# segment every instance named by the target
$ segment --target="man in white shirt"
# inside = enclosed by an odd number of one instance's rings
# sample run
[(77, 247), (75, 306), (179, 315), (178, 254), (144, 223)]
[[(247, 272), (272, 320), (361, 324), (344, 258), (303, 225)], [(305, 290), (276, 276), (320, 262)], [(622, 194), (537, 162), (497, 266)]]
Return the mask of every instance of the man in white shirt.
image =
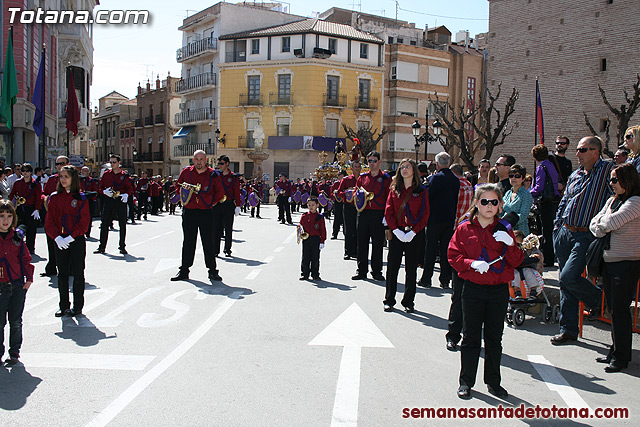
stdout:
[(22, 177), (21, 173), (21, 169), (22, 165), (20, 164), (15, 164), (14, 163), (13, 168), (14, 173), (7, 177), (6, 182), (10, 190), (15, 182)]

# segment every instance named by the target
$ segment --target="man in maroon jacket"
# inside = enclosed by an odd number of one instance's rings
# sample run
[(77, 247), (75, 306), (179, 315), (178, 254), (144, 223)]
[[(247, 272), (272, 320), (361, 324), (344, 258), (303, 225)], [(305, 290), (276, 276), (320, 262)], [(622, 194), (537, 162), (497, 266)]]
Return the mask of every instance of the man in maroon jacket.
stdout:
[(227, 257), (231, 256), (232, 237), (234, 217), (240, 215), (240, 207), (242, 203), (240, 192), (240, 176), (229, 169), (230, 160), (228, 156), (224, 155), (218, 158), (217, 166), (220, 172), (219, 177), (226, 197), (225, 201), (217, 204), (214, 208), (216, 222), (214, 232), (214, 250), (217, 257), (220, 251), (220, 241), (223, 235), (225, 239), (224, 253)]

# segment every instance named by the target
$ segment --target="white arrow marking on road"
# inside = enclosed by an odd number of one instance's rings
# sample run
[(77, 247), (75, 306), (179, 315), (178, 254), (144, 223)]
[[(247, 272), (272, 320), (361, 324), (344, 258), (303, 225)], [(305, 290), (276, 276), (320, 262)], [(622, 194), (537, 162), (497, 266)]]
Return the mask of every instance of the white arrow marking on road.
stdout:
[(180, 267), (181, 263), (181, 259), (179, 258), (162, 258), (158, 263), (153, 273), (153, 274), (170, 269), (174, 269)]
[(574, 388), (570, 386), (564, 378), (552, 364), (542, 355), (529, 355), (528, 359), (551, 391), (556, 391), (569, 407), (574, 408), (589, 408), (591, 413), (591, 409), (589, 406), (581, 397)]
[(93, 369), (110, 370), (144, 370), (147, 366), (156, 356), (118, 355), (95, 354), (53, 353), (23, 353), (20, 357), (21, 362), (30, 368), (34, 367), (43, 368)]
[(335, 346), (344, 346), (337, 384), (331, 427), (357, 427), (358, 405), (360, 377), (361, 347), (395, 348), (392, 344), (357, 304), (355, 302), (310, 342), (309, 345)]
[(94, 321), (94, 325), (90, 325), (91, 327), (95, 326), (100, 327), (116, 327), (120, 325), (124, 320), (118, 320), (117, 317), (118, 316), (130, 308), (136, 305), (148, 296), (153, 294), (157, 292), (162, 288), (158, 287), (153, 287), (155, 288), (150, 288), (133, 298), (129, 300), (101, 318)]

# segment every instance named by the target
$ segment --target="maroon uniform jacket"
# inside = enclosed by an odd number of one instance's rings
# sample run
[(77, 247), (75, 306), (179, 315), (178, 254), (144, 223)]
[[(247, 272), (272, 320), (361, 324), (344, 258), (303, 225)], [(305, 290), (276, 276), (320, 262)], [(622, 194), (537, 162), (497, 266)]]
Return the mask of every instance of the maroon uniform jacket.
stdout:
[(150, 194), (148, 194), (152, 197), (156, 197), (160, 196), (161, 186), (158, 182), (154, 181), (151, 181), (149, 184)]
[(331, 185), (329, 193), (329, 197), (339, 202), (343, 202), (344, 201), (344, 197), (336, 197), (336, 194), (339, 187), (341, 181), (336, 181)]
[(147, 192), (147, 194), (150, 190), (150, 180), (147, 178), (140, 178), (137, 183), (136, 188), (137, 192)]
[(45, 221), (45, 232), (52, 240), (59, 236), (72, 236), (74, 239), (85, 234), (88, 229), (91, 220), (90, 215), (88, 199), (84, 193), (53, 193), (49, 201), (48, 210)]
[[(399, 196), (395, 191), (390, 190), (385, 209), (385, 216), (389, 229), (394, 230), (399, 228), (406, 232), (409, 228), (416, 233), (422, 230), (426, 225), (429, 217), (430, 211), (428, 192), (423, 186), (406, 188), (402, 184), (402, 191)], [(403, 201), (408, 193), (409, 195), (406, 204), (400, 215), (397, 214)], [(398, 222), (398, 216), (400, 217)]]
[(365, 209), (378, 210), (384, 210), (388, 196), (391, 179), (389, 175), (380, 171), (376, 177), (372, 176), (370, 172), (362, 173), (358, 178), (356, 182), (356, 187), (363, 187), (366, 191), (374, 193), (374, 198), (368, 202)]
[(350, 175), (345, 177), (340, 181), (340, 183), (338, 187), (338, 192), (339, 196), (342, 200), (346, 202), (345, 194), (345, 190), (355, 187), (357, 179), (354, 175)]
[[(83, 192), (91, 191), (92, 192), (96, 192), (97, 194), (98, 188), (98, 180), (94, 178), (88, 177), (81, 177), (80, 180), (81, 188)], [(94, 195), (88, 198), (95, 201), (97, 197), (97, 195)]]
[(15, 182), (9, 195), (9, 200), (13, 200), (14, 197), (20, 196), (26, 199), (25, 206), (33, 206), (38, 211), (42, 206), (42, 185), (34, 181), (33, 176), (29, 182), (25, 182), (23, 177)]
[(47, 196), (53, 193), (53, 192), (57, 191), (58, 178), (58, 174), (53, 174), (55, 175), (50, 176), (45, 185), (43, 191), (44, 196)]
[[(449, 244), (448, 251), (448, 259), (452, 267), (457, 271), (460, 278), (477, 284), (488, 285), (494, 285), (511, 282), (514, 277), (514, 269), (520, 265), (524, 259), (524, 254), (516, 245), (508, 246), (501, 242), (496, 241), (493, 235), (495, 226), (499, 223), (497, 219), (484, 229), (478, 222), (476, 217), (471, 221), (464, 221), (457, 228)], [(500, 256), (505, 256), (504, 260), (494, 263), (486, 273), (482, 274), (471, 268), (471, 262), (478, 260), (483, 260), (491, 262)], [(513, 231), (509, 231), (509, 235), (515, 240)]]
[(24, 284), (23, 278), (31, 282), (33, 281), (34, 267), (31, 263), (32, 258), (27, 247), (25, 242), (21, 240), (19, 242), (14, 240), (14, 230), (10, 229), (5, 239), (0, 236), (0, 282), (10, 282), (14, 284)]
[(219, 178), (222, 184), (224, 192), (227, 198), (227, 202), (233, 200), (236, 207), (242, 206), (241, 196), (240, 191), (240, 184), (239, 175), (231, 171), (227, 174), (220, 173)]
[(300, 224), (301, 224), (305, 232), (309, 234), (309, 236), (320, 236), (320, 243), (324, 243), (326, 239), (326, 233), (325, 222), (324, 218), (321, 214), (317, 213), (312, 213), (308, 212), (303, 214), (300, 220)]
[(110, 187), (114, 192), (118, 191), (122, 194), (127, 193), (130, 197), (133, 192), (133, 186), (131, 181), (126, 173), (122, 169), (118, 174), (114, 173), (112, 169), (108, 169), (110, 170), (105, 171), (102, 177), (99, 182), (99, 192), (104, 194), (104, 190)]
[(276, 181), (274, 186), (276, 186), (284, 190), (284, 192), (279, 193), (285, 196), (290, 197), (292, 196), (292, 187), (291, 182), (287, 180), (283, 181), (277, 180), (279, 181)]
[(218, 172), (210, 167), (206, 167), (202, 173), (198, 173), (194, 166), (188, 166), (182, 170), (176, 184), (176, 189), (180, 190), (179, 184), (186, 183), (195, 185), (200, 184), (201, 188), (197, 194), (193, 194), (186, 206), (183, 208), (192, 209), (210, 209), (222, 199), (225, 195), (222, 185), (220, 181)]

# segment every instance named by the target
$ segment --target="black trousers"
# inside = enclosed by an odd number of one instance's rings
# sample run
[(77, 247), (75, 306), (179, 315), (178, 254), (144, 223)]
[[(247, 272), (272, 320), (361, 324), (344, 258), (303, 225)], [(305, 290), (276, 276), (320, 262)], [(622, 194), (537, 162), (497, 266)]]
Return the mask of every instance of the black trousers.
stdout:
[(421, 230), (409, 243), (401, 242), (394, 234), (391, 241), (389, 241), (389, 248), (387, 261), (386, 280), (386, 291), (384, 303), (394, 307), (396, 300), (395, 298), (397, 290), (397, 278), (402, 260), (404, 254), (405, 262), (405, 291), (401, 304), (405, 307), (413, 308), (416, 290), (417, 267), (419, 262), (418, 253), (418, 249), (420, 245), (424, 245), (424, 230)]
[(357, 257), (357, 224), (358, 214), (354, 204), (344, 203), (343, 206), (343, 227), (345, 238), (345, 255), (355, 258)]
[(276, 202), (279, 209), (278, 220), (285, 223), (285, 218), (287, 223), (292, 223), (290, 207), (288, 200), (288, 196), (281, 194), (277, 196)]
[(100, 248), (105, 249), (108, 239), (109, 227), (112, 223), (115, 214), (117, 216), (119, 227), (119, 248), (124, 250), (125, 246), (127, 214), (127, 204), (122, 202), (121, 198), (112, 198), (104, 197), (103, 200), (104, 205), (103, 210), (103, 214), (101, 223), (100, 240)]
[(85, 235), (89, 239), (90, 235), (92, 227), (93, 217), (95, 212), (96, 206), (96, 202), (92, 198), (88, 198), (89, 207), (90, 215), (90, 219), (88, 229)]
[(558, 207), (558, 202), (548, 201), (550, 202), (541, 202), (540, 207), (540, 215), (543, 238), (542, 246), (542, 250), (544, 258), (544, 262), (546, 265), (550, 265), (554, 263), (555, 257), (553, 245), (553, 235), (554, 221)]
[(481, 341), (483, 337), (485, 350), (484, 363), (484, 383), (493, 386), (500, 385), (501, 380), (500, 369), (502, 350), (502, 337), (509, 296), (508, 284), (490, 285), (479, 285), (465, 280), (463, 287), (462, 296), (463, 326), (463, 337), (461, 347), (461, 360), (460, 385), (474, 386), (475, 382), (481, 348)]
[(128, 198), (127, 204), (128, 208), (128, 220), (129, 218), (132, 222), (135, 222), (136, 216), (136, 211), (137, 209), (134, 204), (133, 196)]
[(80, 235), (72, 242), (67, 249), (63, 250), (59, 249), (56, 244), (56, 259), (58, 271), (59, 306), (62, 311), (70, 308), (69, 293), (69, 277), (73, 276), (73, 308), (76, 310), (82, 310), (84, 303), (85, 279), (84, 275), (86, 252), (86, 243), (84, 235)]
[(261, 203), (258, 203), (256, 207), (251, 207), (251, 217), (254, 217), (254, 215), (256, 212), (257, 209), (257, 215), (259, 218), (260, 214), (260, 207)]
[(319, 276), (320, 250), (319, 246), (320, 244), (320, 236), (309, 236), (308, 238), (302, 241), (302, 255), (301, 270), (302, 276), (307, 277), (311, 276), (315, 278)]
[(428, 224), (426, 232), (426, 244), (423, 275), (420, 282), (430, 283), (433, 274), (436, 258), (439, 254), (440, 260), (440, 276), (439, 278), (440, 284), (447, 285), (451, 282), (452, 269), (448, 261), (447, 255), (449, 243), (453, 235), (455, 221), (434, 224)]
[(448, 317), (448, 331), (445, 338), (452, 340), (456, 344), (460, 341), (463, 323), (462, 300), (461, 302), (464, 281), (458, 275), (457, 271), (454, 269), (452, 273), (453, 292), (452, 292), (450, 309)]
[(213, 207), (214, 219), (215, 223), (214, 228), (214, 252), (217, 256), (220, 252), (220, 242), (223, 235), (225, 239), (224, 252), (231, 252), (233, 227), (235, 212), (235, 203), (233, 200), (229, 200), (222, 203), (218, 203)]
[(333, 227), (333, 237), (337, 237), (341, 226), (343, 226), (344, 221), (343, 210), (343, 202), (335, 202), (333, 209), (334, 214)]
[(142, 215), (143, 217), (144, 215), (144, 219), (147, 219), (147, 215), (150, 209), (149, 202), (148, 200), (149, 196), (148, 192), (139, 192), (138, 201), (138, 212), (137, 219), (140, 220)]
[(45, 273), (51, 275), (57, 275), (56, 256), (56, 250), (57, 246), (54, 240), (47, 236), (46, 239), (47, 239), (48, 257), (47, 263), (45, 267)]
[(20, 351), (23, 340), (22, 325), (22, 319), (27, 291), (24, 289), (22, 284), (15, 284), (8, 282), (0, 283), (0, 358), (4, 353), (5, 349), (4, 340), (4, 328), (8, 319), (9, 325), (9, 356), (18, 358), (20, 355)]
[(214, 248), (214, 213), (212, 209), (193, 209), (183, 208), (182, 213), (183, 244), (182, 249), (182, 263), (180, 269), (182, 273), (188, 274), (190, 268), (193, 264), (195, 255), (198, 231), (199, 231), (204, 253), (205, 264), (210, 273), (217, 272), (216, 262)]
[(30, 253), (33, 254), (35, 249), (35, 242), (37, 229), (39, 221), (35, 219), (31, 216), (35, 209), (35, 206), (30, 206), (22, 205), (16, 209), (18, 220), (18, 225), (25, 225), (26, 231), (25, 242)]
[(382, 274), (383, 248), (385, 236), (382, 220), (384, 216), (384, 210), (366, 209), (358, 214), (357, 233), (357, 256), (358, 274), (366, 274), (368, 270), (369, 252), (369, 240), (372, 244), (371, 255), (371, 269), (373, 275)]
[(623, 368), (627, 367), (632, 357), (632, 319), (629, 308), (637, 287), (640, 276), (640, 261), (622, 261), (620, 262), (605, 262), (603, 272), (603, 288), (607, 304), (611, 311), (611, 328), (612, 344), (609, 350), (609, 356), (614, 364)]

